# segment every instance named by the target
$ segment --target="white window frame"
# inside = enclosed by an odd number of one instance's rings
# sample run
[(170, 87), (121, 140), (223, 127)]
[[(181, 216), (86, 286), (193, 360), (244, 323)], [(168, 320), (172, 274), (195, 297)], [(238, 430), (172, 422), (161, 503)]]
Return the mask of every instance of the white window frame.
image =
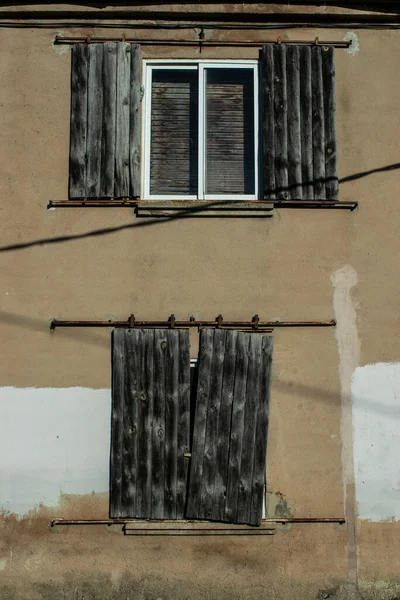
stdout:
[[(144, 95), (143, 100), (144, 104), (142, 130), (143, 163), (141, 189), (143, 190), (142, 199), (147, 201), (170, 200), (227, 200), (231, 201), (256, 200), (259, 196), (259, 83), (258, 70), (259, 64), (257, 60), (178, 60), (161, 59), (157, 60), (143, 60), (143, 67)], [(254, 180), (254, 194), (204, 194), (206, 178), (206, 129), (205, 125), (206, 105), (205, 72), (206, 68), (248, 68), (254, 71)], [(151, 104), (152, 72), (158, 69), (190, 69), (197, 70), (199, 75), (199, 119), (198, 168), (198, 195), (176, 195), (172, 194), (158, 195), (150, 194), (150, 153), (151, 131)]]

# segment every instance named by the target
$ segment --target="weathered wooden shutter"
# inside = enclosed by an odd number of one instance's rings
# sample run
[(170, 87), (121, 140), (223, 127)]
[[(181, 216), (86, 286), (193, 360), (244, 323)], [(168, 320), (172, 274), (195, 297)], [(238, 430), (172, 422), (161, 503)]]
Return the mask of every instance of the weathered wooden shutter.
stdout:
[(109, 42), (105, 43), (76, 44), (72, 47), (70, 153), (69, 198), (123, 198), (139, 196), (140, 174), (140, 101), (141, 97), (140, 82), (140, 46), (135, 44)]
[(334, 52), (333, 47), (285, 45), (265, 45), (262, 50), (263, 139), (264, 157), (264, 198), (269, 199), (309, 199), (334, 200), (338, 198), (338, 188), (335, 121), (335, 85)]
[(190, 362), (188, 330), (115, 329), (113, 339), (112, 439), (110, 469), (110, 518), (178, 519), (183, 517), (185, 504), (188, 460), (184, 455), (189, 449)]
[(259, 525), (261, 521), (265, 480), (270, 377), (273, 342), (272, 338), (258, 334), (232, 331), (207, 329), (201, 332), (199, 362), (198, 388), (188, 495), (187, 517), (192, 518)]

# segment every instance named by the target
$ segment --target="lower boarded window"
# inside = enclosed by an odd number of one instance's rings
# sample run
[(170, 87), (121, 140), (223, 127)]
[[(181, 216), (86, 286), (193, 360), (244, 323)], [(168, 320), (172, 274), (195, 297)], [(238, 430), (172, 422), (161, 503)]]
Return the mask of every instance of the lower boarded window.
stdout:
[(206, 329), (201, 332), (197, 372), (190, 367), (189, 332), (184, 330), (139, 329), (115, 329), (113, 339), (112, 443), (111, 448), (110, 518), (169, 519), (205, 519), (213, 521), (259, 525), (262, 516), (265, 481), (272, 338), (261, 334), (235, 331)]

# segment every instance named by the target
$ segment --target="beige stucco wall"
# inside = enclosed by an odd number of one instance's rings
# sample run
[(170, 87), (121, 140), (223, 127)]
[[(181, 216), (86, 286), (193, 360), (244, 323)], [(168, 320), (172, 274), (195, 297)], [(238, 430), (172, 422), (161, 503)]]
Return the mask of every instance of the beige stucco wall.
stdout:
[[(348, 326), (334, 329), (276, 329), (267, 473), (271, 517), (277, 505), (291, 516), (340, 517), (345, 513), (344, 472), (352, 476), (352, 428), (342, 420), (348, 416), (351, 370), (360, 365), (398, 360), (398, 312), (400, 285), (396, 269), (399, 257), (397, 196), (398, 170), (381, 172), (341, 184), (340, 199), (360, 202), (358, 211), (276, 209), (272, 219), (189, 219), (150, 224), (134, 217), (132, 208), (46, 209), (48, 201), (66, 199), (68, 178), (70, 54), (67, 48), (52, 45), (53, 36), (63, 29), (0, 29), (0, 132), (1, 290), (0, 323), (3, 352), (0, 364), (0, 386), (51, 388), (110, 388), (110, 331), (66, 329), (49, 332), (50, 319), (125, 319), (131, 312), (143, 319), (186, 318), (192, 313), (211, 319), (221, 312), (226, 319), (249, 319), (257, 312), (262, 319), (325, 320), (336, 318)], [(228, 538), (134, 538), (101, 527), (66, 529), (57, 534), (46, 528), (50, 517), (107, 518), (108, 503), (104, 493), (66, 497), (58, 508), (37, 507), (22, 521), (5, 514), (0, 529), (0, 584), (4, 598), (310, 598), (349, 582), (348, 527), (332, 525), (297, 525), (280, 527), (274, 537)], [(358, 31), (359, 51), (352, 55), (342, 50), (336, 51), (337, 121), (340, 178), (398, 163), (400, 81), (398, 77), (398, 31)], [(399, 578), (399, 523), (357, 522), (358, 578), (362, 593), (391, 599)], [(279, 32), (292, 39), (343, 39), (345, 30), (311, 30)], [(257, 58), (257, 49), (203, 49), (202, 58)], [(144, 48), (144, 57), (199, 57), (198, 50)], [(337, 290), (343, 274), (351, 272), (354, 282), (343, 303)], [(243, 39), (276, 39), (277, 32), (243, 32)], [(239, 33), (207, 32), (214, 39), (241, 38)], [(121, 31), (99, 31), (95, 34), (120, 35)]]

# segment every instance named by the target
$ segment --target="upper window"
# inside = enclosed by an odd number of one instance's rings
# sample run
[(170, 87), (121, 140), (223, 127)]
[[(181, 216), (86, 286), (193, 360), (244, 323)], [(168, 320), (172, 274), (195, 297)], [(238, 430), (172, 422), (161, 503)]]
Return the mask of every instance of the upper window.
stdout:
[(259, 61), (160, 61), (146, 61), (144, 71), (139, 45), (122, 42), (74, 44), (72, 52), (69, 198), (172, 200), (239, 200), (244, 199), (337, 200), (338, 187), (335, 118), (335, 84), (334, 51), (332, 47), (267, 44), (262, 48)]
[(255, 199), (258, 194), (258, 93), (257, 62), (226, 62), (213, 62), (154, 64), (146, 64), (146, 80), (144, 146), (145, 150), (143, 186), (145, 198), (204, 199), (220, 198)]

